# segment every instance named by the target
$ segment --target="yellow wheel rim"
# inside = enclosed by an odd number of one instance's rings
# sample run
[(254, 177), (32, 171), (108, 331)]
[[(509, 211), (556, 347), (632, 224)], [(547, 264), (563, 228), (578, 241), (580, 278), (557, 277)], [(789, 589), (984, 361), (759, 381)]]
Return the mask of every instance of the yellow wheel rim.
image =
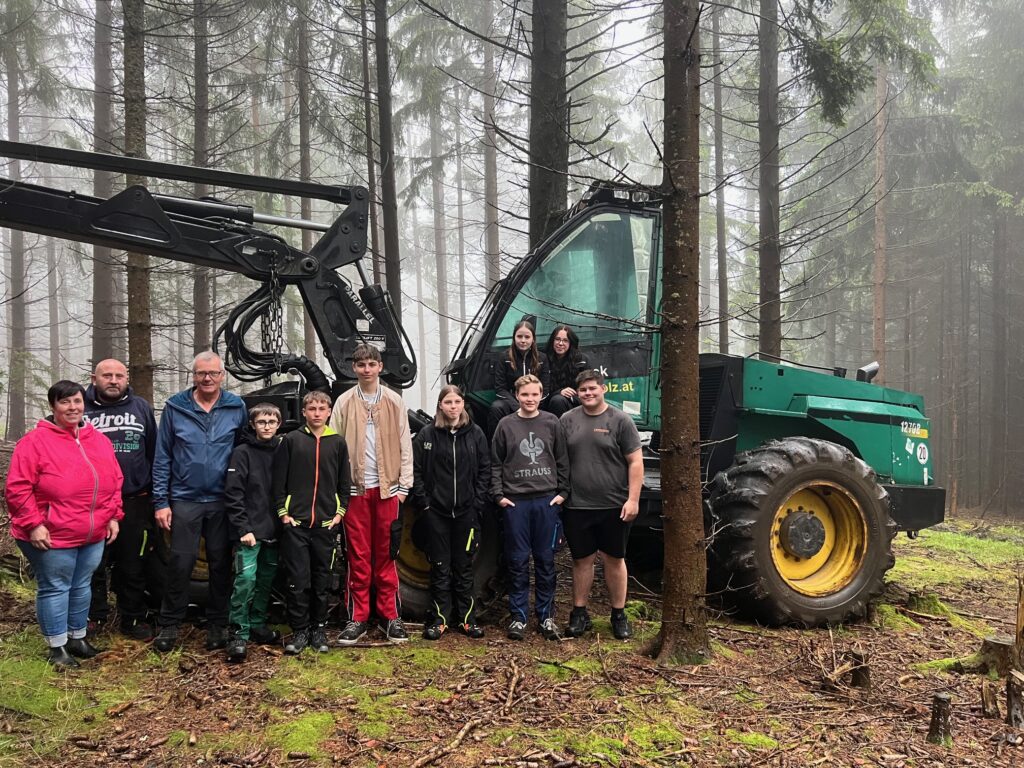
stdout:
[[(776, 509), (771, 530), (771, 549), (773, 562), (777, 572), (786, 584), (797, 592), (814, 597), (828, 596), (844, 588), (852, 581), (860, 570), (867, 550), (868, 532), (865, 517), (861, 506), (848, 490), (835, 483), (824, 481), (813, 481), (800, 486)], [(823, 541), (815, 553), (802, 556), (795, 554), (786, 537), (787, 519), (794, 515), (801, 517), (811, 516), (813, 525), (819, 534), (823, 532)]]
[(405, 504), (402, 511), (403, 519), (402, 533), (399, 554), (396, 563), (401, 581), (410, 585), (422, 588), (429, 587), (429, 563), (424, 553), (414, 545), (412, 535), (413, 528), (420, 515), (420, 511), (411, 504)]

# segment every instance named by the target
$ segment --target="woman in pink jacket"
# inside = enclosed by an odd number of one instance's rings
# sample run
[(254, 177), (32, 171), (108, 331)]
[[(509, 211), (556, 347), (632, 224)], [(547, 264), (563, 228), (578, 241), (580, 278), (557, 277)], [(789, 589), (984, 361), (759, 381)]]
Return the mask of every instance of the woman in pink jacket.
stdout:
[(90, 579), (101, 559), (105, 540), (112, 543), (118, 534), (118, 521), (123, 517), (121, 497), (122, 475), (109, 439), (84, 420), (84, 390), (79, 384), (65, 380), (52, 385), (47, 394), (53, 415), (42, 420), (15, 445), (6, 485), (6, 497), (11, 518), (11, 534), (30, 563), (37, 579), (37, 620), (49, 647), (49, 662), (62, 669), (79, 666), (74, 657), (89, 658), (99, 653), (85, 638), (91, 593)]

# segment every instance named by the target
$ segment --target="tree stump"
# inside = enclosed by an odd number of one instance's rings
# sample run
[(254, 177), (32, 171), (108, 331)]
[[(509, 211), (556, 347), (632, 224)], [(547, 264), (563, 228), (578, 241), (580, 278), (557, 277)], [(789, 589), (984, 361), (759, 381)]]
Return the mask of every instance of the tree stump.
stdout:
[(1024, 728), (1024, 675), (1016, 670), (1011, 670), (1007, 678), (1006, 694), (1007, 700), (1007, 711), (1006, 722), (1014, 728)]
[(870, 668), (867, 662), (867, 653), (860, 648), (849, 650), (848, 654), (850, 661), (853, 665), (851, 672), (851, 687), (870, 690), (871, 686), (871, 681)]
[(1005, 634), (996, 634), (983, 639), (981, 646), (975, 658), (978, 664), (965, 665), (967, 671), (975, 671), (986, 672), (994, 670), (998, 676), (1003, 677), (1014, 667), (1015, 652), (1015, 642), (1012, 636)]
[(929, 743), (937, 744), (948, 747), (952, 745), (951, 718), (951, 695), (943, 692), (934, 694), (932, 703), (931, 718), (927, 739)]
[(995, 682), (990, 680), (983, 680), (981, 684), (981, 708), (984, 717), (996, 719), (1001, 719), (1001, 712), (998, 700), (998, 689)]

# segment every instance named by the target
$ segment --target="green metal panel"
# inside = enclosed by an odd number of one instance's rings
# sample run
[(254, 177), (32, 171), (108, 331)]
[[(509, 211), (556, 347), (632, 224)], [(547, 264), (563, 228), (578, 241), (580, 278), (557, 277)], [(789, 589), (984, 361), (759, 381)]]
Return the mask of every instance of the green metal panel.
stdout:
[(882, 481), (910, 485), (934, 485), (930, 446), (930, 421), (923, 415), (923, 400), (921, 396), (864, 382), (853, 381), (810, 370), (749, 359), (744, 362), (742, 406), (739, 415), (738, 450), (747, 450), (771, 439), (800, 435), (831, 440), (846, 446), (873, 467)]

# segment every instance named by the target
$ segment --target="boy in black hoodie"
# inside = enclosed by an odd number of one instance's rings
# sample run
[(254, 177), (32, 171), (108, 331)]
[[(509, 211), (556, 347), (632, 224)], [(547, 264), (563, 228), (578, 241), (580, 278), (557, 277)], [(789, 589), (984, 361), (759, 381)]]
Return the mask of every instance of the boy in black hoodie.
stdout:
[(287, 581), (289, 623), (294, 633), (285, 647), (285, 653), (296, 655), (309, 645), (321, 653), (329, 650), (326, 635), (327, 604), (336, 535), (342, 521), (350, 494), (351, 473), (346, 442), (343, 436), (327, 425), (331, 412), (331, 401), (327, 394), (313, 390), (302, 399), (305, 426), (284, 436), (274, 459), (273, 492), (277, 513), (284, 525), (282, 540), (282, 557)]
[(272, 505), (270, 482), (274, 455), (281, 439), (276, 434), (282, 420), (278, 407), (268, 403), (260, 403), (249, 411), (249, 427), (240, 433), (240, 443), (232, 453), (225, 483), (225, 504), (237, 541), (235, 556), (235, 576), (231, 599), (229, 619), (232, 629), (232, 636), (226, 648), (227, 661), (240, 662), (246, 659), (246, 645), (249, 640), (271, 645), (280, 641), (280, 634), (265, 625), (271, 588), (278, 566), (278, 543), (282, 528)]

